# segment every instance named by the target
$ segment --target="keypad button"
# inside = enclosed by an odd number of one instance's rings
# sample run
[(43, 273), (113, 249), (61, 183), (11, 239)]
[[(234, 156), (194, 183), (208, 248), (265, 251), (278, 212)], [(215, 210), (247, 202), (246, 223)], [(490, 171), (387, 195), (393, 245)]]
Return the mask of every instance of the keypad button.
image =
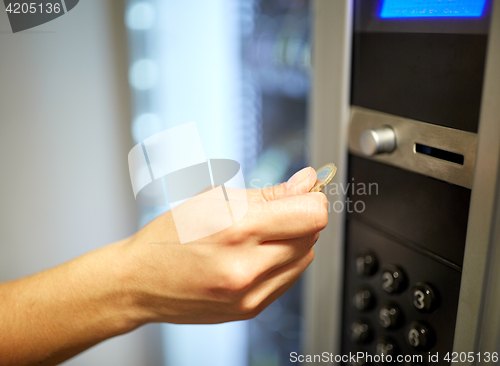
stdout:
[(393, 304), (387, 304), (380, 308), (378, 316), (379, 320), (379, 324), (386, 329), (396, 329), (401, 325), (402, 321), (402, 315), (401, 311), (397, 305)]
[(418, 310), (422, 312), (432, 312), (436, 307), (437, 300), (436, 293), (430, 285), (426, 283), (420, 282), (412, 287), (411, 294), (411, 301), (414, 307)]
[(359, 320), (354, 322), (351, 324), (351, 338), (354, 343), (356, 343), (360, 344), (369, 342), (371, 338), (372, 334), (371, 328), (368, 322), (367, 322), (363, 320)]
[(415, 349), (420, 351), (424, 351), (428, 350), (433, 346), (434, 342), (434, 333), (430, 327), (419, 322), (415, 322), (417, 321), (411, 323), (408, 329), (407, 334), (407, 339), (410, 345)]
[(369, 288), (365, 287), (360, 289), (356, 292), (356, 293), (353, 298), (353, 304), (356, 309), (360, 311), (367, 311), (373, 308), (375, 304), (375, 297), (373, 293)]
[(396, 356), (398, 353), (398, 347), (394, 340), (391, 340), (393, 339), (386, 337), (380, 338), (376, 345), (376, 354), (382, 356)]
[(370, 276), (376, 273), (378, 266), (378, 262), (376, 257), (374, 253), (370, 252), (366, 252), (361, 254), (356, 257), (356, 271), (359, 276)]
[(390, 266), (384, 270), (382, 274), (382, 287), (384, 291), (391, 294), (400, 293), (405, 289), (406, 285), (406, 277), (402, 269), (396, 266)]

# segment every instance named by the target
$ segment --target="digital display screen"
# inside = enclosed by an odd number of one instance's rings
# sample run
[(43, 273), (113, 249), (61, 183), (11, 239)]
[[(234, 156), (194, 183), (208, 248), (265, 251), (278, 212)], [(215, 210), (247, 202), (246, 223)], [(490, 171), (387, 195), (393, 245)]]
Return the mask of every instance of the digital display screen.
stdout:
[(441, 17), (478, 17), (482, 16), (486, 0), (383, 0), (379, 18), (398, 18)]

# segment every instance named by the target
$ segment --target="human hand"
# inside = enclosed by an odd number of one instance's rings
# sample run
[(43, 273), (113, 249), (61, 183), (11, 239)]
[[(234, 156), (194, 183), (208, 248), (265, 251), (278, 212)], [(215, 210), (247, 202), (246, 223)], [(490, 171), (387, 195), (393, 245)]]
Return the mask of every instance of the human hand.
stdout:
[[(308, 193), (317, 179), (314, 169), (307, 168), (294, 175), (288, 183), (260, 190), (227, 190), (227, 196), (243, 198), (229, 201), (233, 212), (241, 212), (240, 205), (249, 211), (232, 225), (218, 232), (211, 230), (219, 224), (223, 209), (227, 212), (228, 202), (213, 190), (196, 196), (176, 208), (174, 214), (216, 234), (181, 245), (171, 211), (158, 217), (132, 237), (101, 248), (58, 266), (24, 278), (0, 284), (0, 313), (6, 315), (0, 318), (0, 343), (1, 365), (55, 365), (106, 339), (128, 332), (148, 322), (193, 323), (215, 323), (247, 319), (256, 315), (294, 284), (314, 257), (313, 246), (328, 220), (326, 197), (321, 193)], [(206, 206), (216, 214), (200, 216)], [(196, 211), (200, 217), (195, 217), (192, 208), (201, 208)]]
[[(239, 202), (248, 206), (248, 213), (233, 225), (208, 237), (180, 245), (171, 211), (154, 220), (121, 245), (127, 275), (123, 284), (133, 296), (142, 322), (197, 323), (216, 323), (253, 318), (293, 285), (314, 258), (314, 245), (328, 220), (326, 196), (321, 192), (308, 193), (316, 181), (316, 174), (313, 168), (306, 168), (296, 174), (286, 183), (272, 187), (246, 191), (247, 202)], [(215, 214), (208, 217), (191, 217), (190, 205), (207, 205), (211, 207), (221, 207), (217, 197), (209, 194), (200, 199), (196, 196), (176, 209), (198, 225), (214, 225), (219, 215)]]

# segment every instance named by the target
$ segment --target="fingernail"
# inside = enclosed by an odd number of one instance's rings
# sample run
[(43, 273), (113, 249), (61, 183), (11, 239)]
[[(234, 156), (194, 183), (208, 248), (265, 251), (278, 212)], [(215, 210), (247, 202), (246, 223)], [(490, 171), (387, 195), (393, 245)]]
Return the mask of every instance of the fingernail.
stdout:
[(308, 167), (307, 167), (297, 172), (289, 179), (287, 183), (289, 184), (296, 185), (300, 184), (303, 181), (311, 174), (311, 169)]

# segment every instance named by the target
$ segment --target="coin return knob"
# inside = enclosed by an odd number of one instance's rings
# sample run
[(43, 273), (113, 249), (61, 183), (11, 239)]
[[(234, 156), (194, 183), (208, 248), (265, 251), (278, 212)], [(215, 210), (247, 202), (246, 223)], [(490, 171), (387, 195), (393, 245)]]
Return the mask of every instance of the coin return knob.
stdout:
[(389, 153), (393, 151), (396, 147), (396, 136), (394, 130), (390, 127), (385, 126), (375, 129), (370, 129), (363, 131), (360, 137), (360, 147), (363, 153), (368, 156), (372, 156), (378, 154), (385, 153)]

